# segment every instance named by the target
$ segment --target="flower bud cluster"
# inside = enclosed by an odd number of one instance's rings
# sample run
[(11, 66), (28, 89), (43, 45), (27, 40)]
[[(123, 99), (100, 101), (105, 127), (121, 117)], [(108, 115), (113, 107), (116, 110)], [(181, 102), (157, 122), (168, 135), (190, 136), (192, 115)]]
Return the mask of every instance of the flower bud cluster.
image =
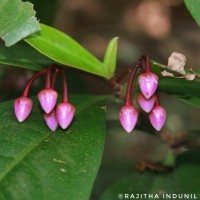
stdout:
[[(151, 72), (149, 58), (146, 56), (142, 56), (137, 62), (132, 72), (127, 88), (126, 98), (126, 102), (124, 106), (120, 109), (119, 117), (122, 127), (129, 133), (135, 128), (138, 118), (138, 112), (135, 106), (133, 106), (132, 101), (132, 91), (133, 79), (134, 79), (138, 69), (142, 69), (142, 73), (139, 75), (138, 79), (138, 83), (140, 90), (138, 97), (138, 103), (142, 109), (143, 110), (148, 113), (149, 113), (149, 118), (152, 125), (157, 131), (161, 130), (166, 120), (166, 109), (159, 104), (159, 98), (157, 92), (156, 93), (157, 90), (159, 78), (155, 73)], [(145, 58), (145, 68), (143, 68), (142, 63), (142, 62)]]
[[(14, 100), (14, 109), (16, 117), (19, 122), (23, 122), (24, 121), (28, 118), (31, 113), (33, 105), (32, 99), (28, 97), (28, 93), (30, 89), (30, 87), (36, 79), (40, 76), (44, 74), (48, 74), (46, 76), (46, 82), (45, 89), (41, 90), (38, 94), (37, 96), (41, 106), (44, 112), (43, 116), (46, 123), (50, 130), (55, 131), (58, 127), (60, 125), (62, 129), (66, 129), (71, 123), (74, 117), (75, 113), (75, 107), (71, 104), (68, 101), (66, 78), (64, 71), (62, 68), (54, 67), (54, 74), (51, 81), (51, 75), (53, 66), (52, 65), (47, 69), (45, 69), (33, 76), (28, 82), (26, 86), (22, 96)], [(61, 103), (60, 103), (56, 106), (58, 95), (57, 91), (54, 88), (54, 86), (58, 71), (60, 71), (62, 76), (63, 82), (63, 99)]]

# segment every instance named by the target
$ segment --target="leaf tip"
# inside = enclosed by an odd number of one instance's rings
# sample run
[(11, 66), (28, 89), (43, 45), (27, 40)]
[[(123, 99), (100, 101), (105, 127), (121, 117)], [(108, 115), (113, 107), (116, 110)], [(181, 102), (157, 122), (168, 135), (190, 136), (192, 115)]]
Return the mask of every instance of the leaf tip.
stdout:
[(103, 62), (107, 69), (109, 73), (109, 75), (111, 78), (115, 70), (116, 66), (117, 49), (117, 46), (119, 37), (117, 36), (113, 38), (112, 38), (110, 42), (109, 42), (107, 47), (106, 50), (104, 58), (104, 61)]

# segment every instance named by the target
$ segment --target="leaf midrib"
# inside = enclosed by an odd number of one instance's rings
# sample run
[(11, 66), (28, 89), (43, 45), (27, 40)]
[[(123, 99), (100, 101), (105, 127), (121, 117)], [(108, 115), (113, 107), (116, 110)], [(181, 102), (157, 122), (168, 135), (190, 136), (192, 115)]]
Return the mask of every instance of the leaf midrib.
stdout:
[(50, 136), (50, 133), (49, 133), (45, 135), (34, 143), (26, 148), (23, 152), (24, 153), (22, 153), (17, 157), (15, 159), (6, 169), (4, 172), (4, 174), (0, 175), (0, 182), (6, 177), (9, 172), (23, 160), (31, 151), (35, 149), (35, 147), (36, 147), (44, 140), (49, 136)]

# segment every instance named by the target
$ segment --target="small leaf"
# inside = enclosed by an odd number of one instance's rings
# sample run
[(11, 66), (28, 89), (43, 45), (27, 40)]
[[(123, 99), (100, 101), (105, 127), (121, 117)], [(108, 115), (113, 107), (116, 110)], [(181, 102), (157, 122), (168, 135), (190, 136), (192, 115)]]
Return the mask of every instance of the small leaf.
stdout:
[(66, 65), (97, 75), (107, 78), (110, 78), (110, 74), (108, 70), (104, 65), (102, 62), (101, 62), (84, 48), (73, 39), (67, 35), (53, 28), (43, 24), (41, 24), (41, 31), (25, 39), (26, 42), (28, 43), (40, 52), (55, 61), (61, 64)]
[(55, 199), (64, 200), (68, 199), (73, 200), (81, 199), (82, 200), (88, 200), (97, 172), (99, 168), (104, 146), (105, 134), (105, 113), (101, 107), (104, 106), (103, 97), (83, 96), (76, 96), (70, 98), (72, 103), (76, 106), (76, 115), (74, 120), (70, 127), (66, 130), (59, 129), (55, 132), (51, 132), (47, 127), (42, 116), (42, 114), (35, 97), (34, 99), (35, 105), (32, 113), (28, 120), (23, 123), (18, 123), (11, 111), (13, 108), (13, 102), (2, 103), (0, 109), (0, 122), (1, 120), (0, 130), (0, 198), (12, 200), (33, 200), (37, 199), (44, 200), (53, 200)]
[(199, 12), (200, 8), (200, 1), (198, 0), (184, 0), (186, 6), (189, 11), (195, 20), (198, 25), (200, 26), (200, 16)]
[(3, 64), (16, 66), (29, 69), (40, 71), (40, 70), (44, 69), (44, 67), (52, 63), (53, 61), (40, 53), (29, 45), (20, 42), (20, 43), (13, 45), (15, 46), (10, 47), (6, 47), (4, 44), (0, 43), (0, 63)]
[(117, 49), (118, 37), (116, 37), (112, 39), (109, 43), (106, 50), (104, 58), (104, 63), (105, 65), (108, 69), (110, 74), (113, 74), (115, 72), (116, 64)]
[(35, 17), (35, 11), (33, 10), (33, 6), (31, 3), (27, 2), (23, 2), (20, 0), (1, 0), (0, 3), (0, 17), (1, 15), (0, 22), (0, 36), (5, 42), (6, 46), (11, 46), (29, 35), (39, 30), (40, 30), (40, 26), (36, 18)]

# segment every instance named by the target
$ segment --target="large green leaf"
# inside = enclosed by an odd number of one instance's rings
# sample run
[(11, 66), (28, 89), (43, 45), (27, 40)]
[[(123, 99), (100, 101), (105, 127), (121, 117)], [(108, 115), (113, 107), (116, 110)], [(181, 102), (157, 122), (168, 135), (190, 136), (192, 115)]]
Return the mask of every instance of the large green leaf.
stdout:
[[(174, 96), (183, 101), (192, 105), (200, 107), (200, 82), (197, 80), (190, 81), (188, 80), (178, 78), (168, 77), (163, 77), (161, 74), (161, 70), (167, 70), (166, 66), (158, 63), (154, 61), (151, 62), (152, 69), (154, 72), (158, 74), (160, 78), (159, 83), (158, 90), (167, 94)], [(171, 71), (176, 77), (178, 74)]]
[(116, 37), (112, 39), (109, 43), (106, 50), (104, 58), (104, 63), (105, 65), (108, 69), (110, 74), (113, 74), (115, 72), (116, 64), (117, 48), (118, 37)]
[[(170, 199), (162, 195), (169, 194), (194, 194), (199, 197), (200, 188), (199, 190), (200, 181), (199, 164), (200, 166), (199, 152), (189, 152), (183, 155), (178, 158), (176, 168), (172, 172), (164, 173), (158, 173), (146, 171), (142, 173), (135, 172), (128, 177), (121, 180), (109, 188), (102, 196), (99, 200), (107, 200), (126, 199), (125, 194), (129, 195), (129, 199), (131, 199), (130, 196), (132, 195), (132, 199), (153, 199), (151, 198), (145, 198), (144, 194), (153, 194), (154, 200), (159, 198), (155, 198), (155, 194), (160, 195), (160, 199)], [(184, 199), (194, 199), (193, 196), (189, 198), (181, 198)], [(136, 198), (138, 193), (142, 195)]]
[(200, 9), (200, 1), (198, 0), (184, 0), (185, 3), (187, 8), (190, 12), (193, 17), (198, 25), (200, 26), (200, 11), (199, 13)]
[(71, 101), (76, 107), (76, 116), (71, 126), (66, 130), (59, 130), (54, 133), (49, 130), (44, 123), (36, 98), (33, 99), (35, 103), (33, 112), (27, 121), (21, 124), (17, 122), (12, 111), (13, 107), (12, 102), (2, 103), (0, 110), (0, 119), (1, 123), (0, 128), (0, 199), (15, 200), (57, 200), (75, 200), (79, 199), (84, 200), (88, 200), (89, 198), (93, 183), (98, 171), (103, 151), (105, 136), (105, 114), (102, 108), (104, 105), (102, 98), (89, 96), (71, 96)]
[(46, 66), (53, 62), (53, 61), (40, 53), (29, 45), (28, 45), (25, 43), (18, 43), (11, 47), (7, 47), (3, 44), (1, 42), (0, 47), (0, 63), (3, 64), (16, 66), (25, 68), (30, 69), (37, 70), (37, 71), (41, 70)]
[(31, 3), (27, 2), (23, 2), (20, 0), (1, 0), (0, 3), (0, 17), (1, 15), (0, 22), (0, 36), (5, 42), (6, 46), (10, 46), (16, 43), (22, 39), (35, 32), (41, 29), (39, 23), (35, 17), (35, 11), (33, 10), (33, 6)]
[(111, 78), (109, 77), (113, 74), (110, 74), (109, 71), (106, 66), (95, 57), (79, 44), (77, 42), (67, 35), (53, 28), (43, 24), (41, 24), (41, 31), (25, 39), (25, 41), (35, 48), (40, 52), (55, 61), (61, 64), (70, 66), (87, 72), (107, 78)]

